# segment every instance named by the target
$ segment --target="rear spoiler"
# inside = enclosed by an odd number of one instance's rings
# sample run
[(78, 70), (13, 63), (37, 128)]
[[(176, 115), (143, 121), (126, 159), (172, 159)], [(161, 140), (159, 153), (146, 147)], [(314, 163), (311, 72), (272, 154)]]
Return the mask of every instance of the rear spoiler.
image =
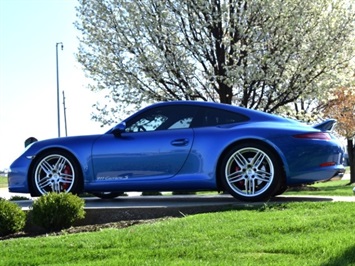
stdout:
[(313, 128), (320, 130), (323, 132), (326, 131), (332, 131), (337, 121), (334, 119), (329, 119), (327, 120), (326, 120), (319, 124), (313, 126)]

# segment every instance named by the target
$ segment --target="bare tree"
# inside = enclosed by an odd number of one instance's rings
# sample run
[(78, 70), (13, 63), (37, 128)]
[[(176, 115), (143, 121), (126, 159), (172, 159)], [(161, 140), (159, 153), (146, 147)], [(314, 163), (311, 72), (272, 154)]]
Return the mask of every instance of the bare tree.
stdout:
[(333, 87), (338, 73), (343, 69), (354, 54), (354, 9), (344, 0), (275, 0), (271, 1), (257, 0), (138, 0), (134, 1), (120, 0), (78, 0), (76, 28), (81, 32), (79, 52), (77, 56), (92, 81), (90, 88), (97, 91), (106, 91), (107, 103), (96, 103), (97, 112), (94, 118), (103, 123), (110, 123), (118, 118), (109, 115), (137, 108), (143, 103), (171, 100), (195, 100), (212, 101), (239, 105), (268, 112), (278, 112), (280, 108), (304, 96), (315, 97), (323, 90)]

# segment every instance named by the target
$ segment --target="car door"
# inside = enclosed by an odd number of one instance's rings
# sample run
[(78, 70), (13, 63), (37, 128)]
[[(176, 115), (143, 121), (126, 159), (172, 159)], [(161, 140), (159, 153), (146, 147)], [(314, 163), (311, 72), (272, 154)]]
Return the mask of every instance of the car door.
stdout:
[(126, 130), (118, 136), (111, 134), (106, 134), (101, 137), (94, 143), (92, 153), (92, 158), (94, 173), (94, 180), (99, 181), (134, 180), (150, 180), (168, 178), (173, 176), (179, 172), (187, 158), (191, 149), (194, 138), (193, 131), (189, 126), (194, 116), (187, 111), (181, 112), (177, 112), (176, 108), (167, 107), (150, 110), (130, 120), (126, 121), (127, 125)]

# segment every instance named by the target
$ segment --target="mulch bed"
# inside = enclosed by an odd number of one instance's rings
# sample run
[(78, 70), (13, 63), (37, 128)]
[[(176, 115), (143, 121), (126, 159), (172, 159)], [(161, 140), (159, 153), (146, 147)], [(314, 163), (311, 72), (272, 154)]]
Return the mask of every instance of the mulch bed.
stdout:
[(66, 234), (72, 234), (90, 232), (96, 232), (108, 228), (120, 229), (140, 224), (147, 224), (169, 219), (169, 217), (165, 217), (163, 218), (152, 219), (144, 220), (138, 220), (122, 221), (110, 223), (100, 224), (89, 225), (75, 226), (60, 231), (52, 232), (46, 232), (42, 230), (22, 231), (17, 233), (11, 234), (4, 236), (0, 236), (0, 240), (4, 240), (17, 238), (30, 237), (56, 236)]

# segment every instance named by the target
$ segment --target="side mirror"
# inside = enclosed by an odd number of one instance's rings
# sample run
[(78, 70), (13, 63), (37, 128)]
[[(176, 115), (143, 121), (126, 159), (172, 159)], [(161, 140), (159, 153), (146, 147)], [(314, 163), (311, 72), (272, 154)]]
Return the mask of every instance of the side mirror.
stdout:
[(38, 141), (37, 139), (33, 137), (30, 137), (26, 139), (24, 143), (25, 147), (25, 148), (31, 144)]
[(113, 133), (115, 137), (120, 137), (123, 132), (125, 132), (126, 127), (126, 123), (124, 122), (122, 122), (118, 124), (112, 129), (112, 133)]

